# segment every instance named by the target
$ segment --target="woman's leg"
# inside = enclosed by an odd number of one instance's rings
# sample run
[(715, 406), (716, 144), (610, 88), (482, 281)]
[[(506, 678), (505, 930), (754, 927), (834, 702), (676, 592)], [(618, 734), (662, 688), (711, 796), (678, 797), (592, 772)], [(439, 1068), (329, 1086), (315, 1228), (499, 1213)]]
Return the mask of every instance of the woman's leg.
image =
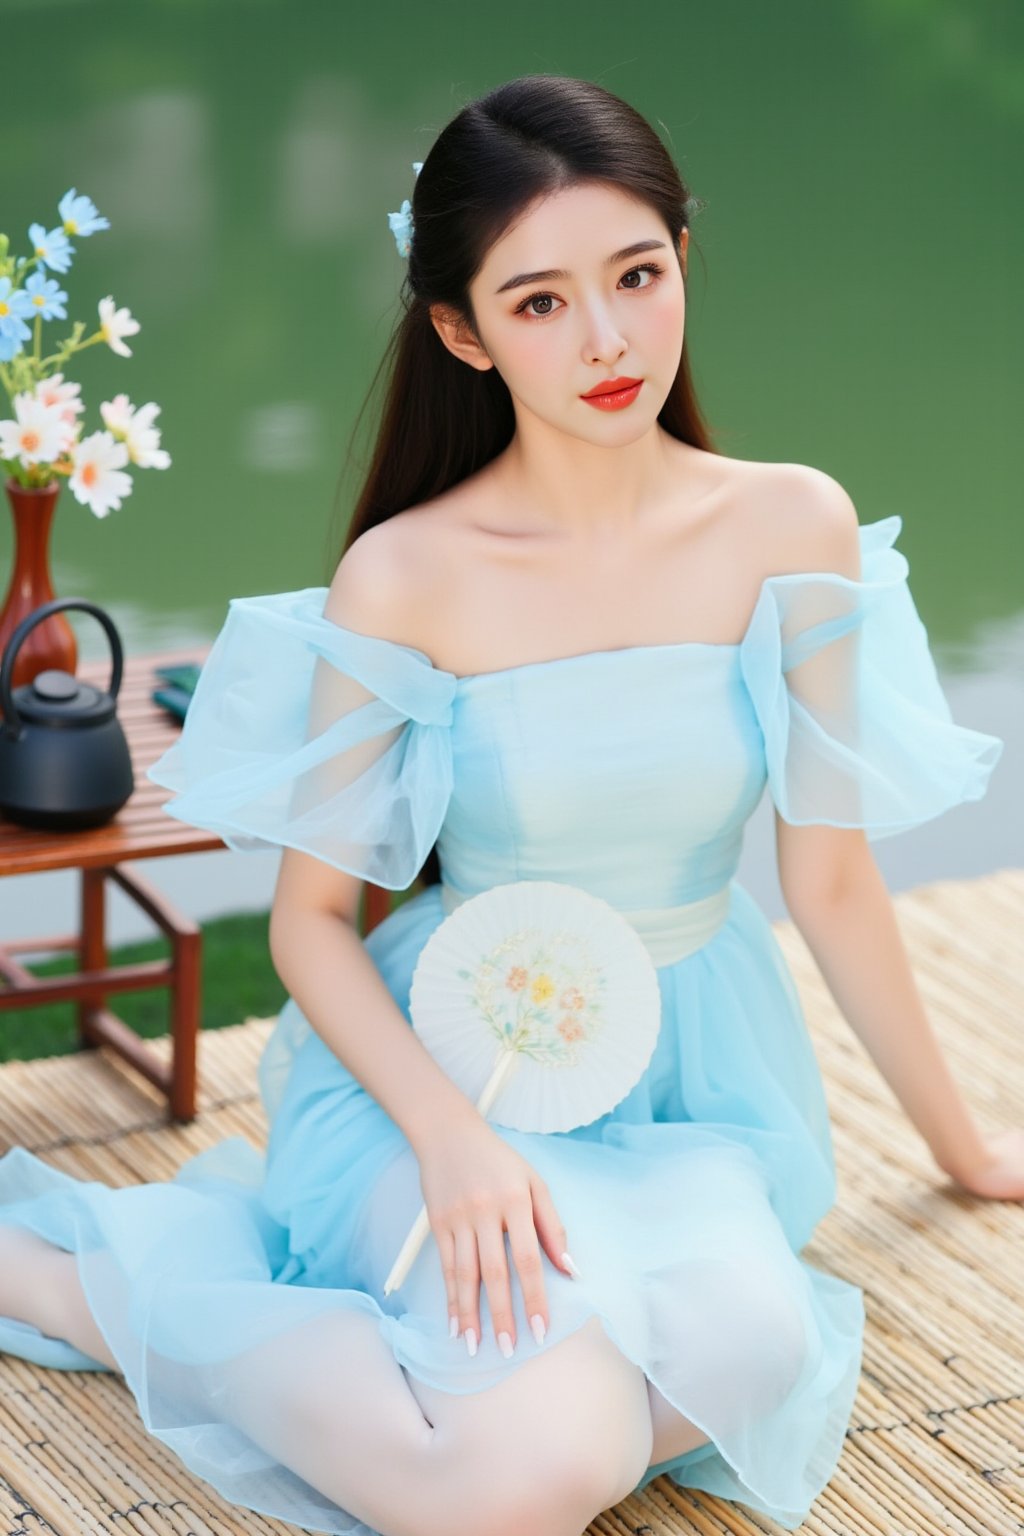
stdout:
[(648, 1379), (647, 1388), (653, 1432), (653, 1445), (647, 1466), (653, 1466), (681, 1455), (708, 1441), (708, 1436), (670, 1405), (654, 1385)]
[(340, 1311), (317, 1320), (237, 1359), (227, 1396), (217, 1410), (324, 1494), (388, 1536), (449, 1536), (454, 1526), (467, 1526), (478, 1536), (578, 1536), (594, 1516), (634, 1490), (650, 1462), (651, 1423), (644, 1375), (613, 1347), (596, 1318), (492, 1388), (464, 1395), (436, 1392), (405, 1374), (372, 1316)]
[(93, 1318), (80, 1286), (75, 1256), (51, 1244), (30, 1230), (10, 1225), (0, 1225), (0, 1315), (30, 1324), (48, 1336), (64, 1339), (89, 1356), (117, 1370), (118, 1366)]
[[(645, 1376), (612, 1345), (596, 1317), (493, 1388), (467, 1395), (436, 1393), (407, 1377), (372, 1315), (340, 1309), (280, 1335), (260, 1347), (210, 1369), (210, 1404), (220, 1419), (230, 1423), (329, 1498), (387, 1536), (448, 1536), (455, 1522), (471, 1524), (476, 1536), (577, 1536), (594, 1516), (633, 1490), (651, 1461), (652, 1432)], [(78, 1280), (76, 1258), (22, 1229), (0, 1226), (0, 1313), (23, 1320), (117, 1368), (88, 1308)], [(416, 1394), (429, 1398), (431, 1413), (425, 1417)]]

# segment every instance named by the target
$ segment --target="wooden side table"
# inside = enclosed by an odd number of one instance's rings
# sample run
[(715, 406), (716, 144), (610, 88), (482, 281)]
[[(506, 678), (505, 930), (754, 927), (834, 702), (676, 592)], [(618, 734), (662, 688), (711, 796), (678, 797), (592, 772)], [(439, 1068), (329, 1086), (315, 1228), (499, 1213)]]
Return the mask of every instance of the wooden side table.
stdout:
[[(178, 910), (147, 879), (127, 867), (132, 860), (224, 849), (226, 843), (216, 834), (190, 826), (163, 813), (169, 793), (145, 777), (146, 770), (180, 734), (181, 722), (151, 699), (157, 665), (206, 660), (210, 647), (126, 656), (117, 712), (128, 741), (135, 783), (131, 797), (112, 821), (100, 828), (77, 831), (44, 831), (21, 826), (0, 815), (0, 877), (72, 868), (81, 871), (79, 931), (28, 940), (0, 940), (0, 990), (0, 1012), (67, 1000), (76, 1002), (79, 1039), (84, 1047), (106, 1044), (167, 1095), (169, 1119), (185, 1123), (195, 1117), (198, 1030), (201, 1022), (201, 928)], [(171, 941), (171, 958), (110, 967), (106, 934), (106, 882), (113, 881)], [(169, 991), (172, 1060), (166, 1067), (148, 1045), (107, 1006), (108, 995), (163, 987)], [(19, 953), (50, 951), (76, 951), (79, 969), (57, 978), (38, 978), (16, 959)], [(360, 928), (364, 935), (389, 913), (393, 892), (368, 884), (364, 886)], [(109, 686), (110, 662), (80, 663), (76, 675), (100, 687)]]
[[(47, 831), (21, 826), (0, 815), (0, 876), (74, 868), (81, 872), (79, 929), (76, 933), (0, 942), (0, 1010), (9, 1011), (64, 1000), (75, 1001), (80, 1042), (88, 1048), (106, 1044), (167, 1095), (169, 1118), (184, 1123), (195, 1117), (197, 1041), (201, 1000), (201, 931), (197, 923), (178, 911), (147, 879), (127, 867), (132, 860), (215, 850), (226, 846), (217, 835), (180, 823), (162, 812), (168, 793), (145, 777), (145, 771), (180, 734), (180, 721), (151, 700), (155, 664), (205, 660), (209, 646), (126, 657), (117, 711), (129, 744), (135, 784), (132, 796), (112, 821), (99, 828), (76, 831)], [(106, 882), (113, 881), (171, 940), (171, 958), (110, 967), (105, 921)], [(169, 989), (172, 1061), (164, 1067), (146, 1043), (106, 1005), (109, 995), (153, 988)], [(17, 960), (19, 953), (67, 950), (77, 952), (79, 969), (60, 977), (38, 978)], [(78, 676), (101, 687), (109, 686), (110, 660), (79, 664)]]

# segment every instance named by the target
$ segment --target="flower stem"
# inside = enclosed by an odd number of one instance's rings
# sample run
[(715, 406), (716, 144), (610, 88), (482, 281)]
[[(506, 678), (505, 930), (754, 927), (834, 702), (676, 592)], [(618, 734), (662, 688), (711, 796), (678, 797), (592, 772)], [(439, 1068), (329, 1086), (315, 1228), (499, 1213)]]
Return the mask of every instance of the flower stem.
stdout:
[(102, 329), (84, 341), (74, 341), (70, 340), (61, 345), (57, 352), (40, 360), (40, 366), (45, 367), (52, 363), (63, 364), (75, 353), (105, 339)]

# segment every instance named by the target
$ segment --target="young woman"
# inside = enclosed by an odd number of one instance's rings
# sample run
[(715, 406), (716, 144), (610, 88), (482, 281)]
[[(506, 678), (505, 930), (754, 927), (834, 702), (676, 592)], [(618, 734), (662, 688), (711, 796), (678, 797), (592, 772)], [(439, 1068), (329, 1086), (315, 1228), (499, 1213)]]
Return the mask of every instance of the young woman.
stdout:
[[(661, 1472), (797, 1527), (835, 1469), (858, 1383), (864, 1314), (861, 1290), (798, 1257), (837, 1193), (825, 1095), (797, 995), (767, 919), (735, 879), (744, 827), (767, 785), (774, 807), (785, 901), (841, 1005), (945, 1172), (981, 1196), (1024, 1197), (1024, 1133), (978, 1134), (931, 1035), (869, 843), (983, 795), (1003, 742), (952, 722), (909, 590), (897, 516), (861, 526), (848, 496), (828, 475), (801, 465), (741, 462), (715, 453), (695, 402), (684, 341), (690, 198), (656, 133), (631, 107), (595, 84), (540, 75), (511, 81), (458, 113), (421, 164), (407, 225), (391, 216), (409, 273), (376, 452), (331, 586), (232, 601), (177, 743), (150, 776), (178, 793), (169, 814), (219, 831), (234, 848), (284, 847), (269, 929), (274, 962), (290, 994), (259, 1068), (271, 1132), (265, 1157), (237, 1136), (186, 1163), (171, 1182), (114, 1190), (66, 1177), (17, 1147), (0, 1162), (0, 1348), (55, 1366), (120, 1371), (149, 1429), (232, 1501), (322, 1531), (438, 1536), (451, 1530), (577, 1536), (594, 1516)], [(462, 899), (499, 883), (561, 880), (604, 898), (632, 922), (655, 962), (663, 1006), (659, 1038), (645, 1075), (611, 1113), (571, 1133), (529, 1135), (487, 1123), (409, 1028), (409, 981), (425, 940)], [(356, 923), (362, 881), (403, 890), (421, 873), (424, 885), (362, 940)], [(423, 1199), (433, 1234), (397, 1292), (383, 1283)]]

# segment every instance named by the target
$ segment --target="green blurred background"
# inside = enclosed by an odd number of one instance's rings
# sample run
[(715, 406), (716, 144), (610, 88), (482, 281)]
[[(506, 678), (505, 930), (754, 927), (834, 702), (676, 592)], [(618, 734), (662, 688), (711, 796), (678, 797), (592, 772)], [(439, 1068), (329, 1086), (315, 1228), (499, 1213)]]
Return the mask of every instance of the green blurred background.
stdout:
[[(369, 442), (366, 422), (346, 465), (355, 420), (396, 316), (403, 266), (387, 224), (439, 130), (464, 103), (512, 75), (541, 71), (593, 78), (627, 99), (657, 126), (704, 208), (694, 223), (687, 320), (698, 391), (720, 450), (735, 457), (816, 464), (848, 488), (863, 523), (899, 513), (912, 584), (956, 718), (1007, 741), (987, 798), (877, 849), (892, 887), (1024, 862), (1024, 828), (1015, 793), (1024, 753), (1024, 541), (1016, 465), (1022, 351), (1020, 170), (1024, 113), (1024, 11), (1004, 0), (776, 0), (650, 0), (642, 7), (522, 4), (501, 9), (442, 0), (427, 8), (308, 0), (0, 0), (4, 71), (0, 227), (24, 253), (29, 222), (57, 223), (57, 199), (72, 186), (92, 197), (112, 228), (83, 240), (66, 275), (69, 317), (94, 319), (98, 299), (109, 292), (142, 323), (129, 360), (96, 346), (67, 370), (82, 382), (86, 433), (102, 425), (98, 402), (124, 390), (136, 404), (155, 399), (172, 468), (134, 472), (134, 493), (103, 521), (63, 493), (52, 539), (55, 591), (93, 598), (110, 610), (130, 651), (212, 639), (233, 595), (325, 584), (333, 571)], [(201, 919), (268, 905), (276, 856), (226, 854), (155, 862), (172, 894)], [(0, 882), (0, 931), (53, 931), (53, 876)], [(750, 826), (740, 879), (778, 916), (766, 803)], [(74, 620), (84, 658), (103, 653), (101, 632)], [(0, 575), (6, 584), (12, 529), (0, 506)], [(128, 911), (112, 913), (113, 936), (136, 937)]]

